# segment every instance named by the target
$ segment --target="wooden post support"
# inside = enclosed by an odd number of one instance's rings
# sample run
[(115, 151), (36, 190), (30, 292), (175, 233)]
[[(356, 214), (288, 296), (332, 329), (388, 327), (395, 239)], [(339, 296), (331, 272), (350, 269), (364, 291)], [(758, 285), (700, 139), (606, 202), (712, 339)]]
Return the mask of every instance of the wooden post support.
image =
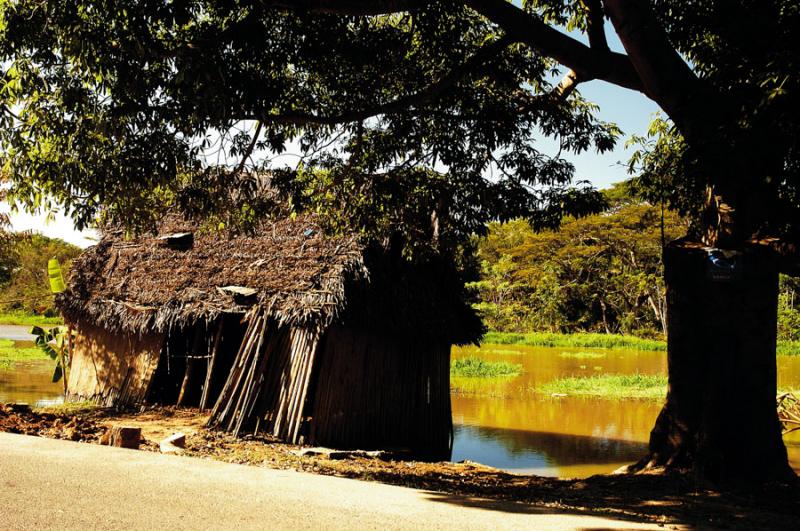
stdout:
[(199, 408), (201, 412), (207, 409), (210, 398), (210, 393), (209, 389), (212, 382), (212, 376), (223, 329), (223, 318), (220, 318), (213, 342), (210, 355), (208, 361), (205, 381), (204, 384)]

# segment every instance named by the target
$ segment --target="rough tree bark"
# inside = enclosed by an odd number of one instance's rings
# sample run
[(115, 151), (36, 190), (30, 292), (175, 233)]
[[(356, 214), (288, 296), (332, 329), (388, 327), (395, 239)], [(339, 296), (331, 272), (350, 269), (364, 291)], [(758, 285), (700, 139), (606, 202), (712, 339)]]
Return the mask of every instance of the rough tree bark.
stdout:
[(700, 244), (677, 241), (669, 245), (665, 253), (665, 278), (667, 283), (669, 388), (666, 402), (651, 433), (649, 455), (632, 467), (632, 471), (657, 467), (682, 469), (693, 468), (709, 479), (720, 481), (753, 480), (786, 480), (795, 477), (788, 462), (775, 407), (776, 385), (776, 331), (778, 284), (777, 259), (769, 250), (755, 244), (740, 248), (732, 278), (713, 278), (709, 271), (708, 253)]

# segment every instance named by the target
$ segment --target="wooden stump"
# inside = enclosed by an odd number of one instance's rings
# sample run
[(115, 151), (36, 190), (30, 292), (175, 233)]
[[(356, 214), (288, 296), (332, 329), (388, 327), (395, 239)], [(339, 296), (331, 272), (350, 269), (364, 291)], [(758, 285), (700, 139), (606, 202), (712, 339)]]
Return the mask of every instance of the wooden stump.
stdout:
[(138, 449), (141, 439), (141, 428), (125, 426), (112, 426), (110, 430), (110, 435), (109, 442), (110, 446), (133, 449)]

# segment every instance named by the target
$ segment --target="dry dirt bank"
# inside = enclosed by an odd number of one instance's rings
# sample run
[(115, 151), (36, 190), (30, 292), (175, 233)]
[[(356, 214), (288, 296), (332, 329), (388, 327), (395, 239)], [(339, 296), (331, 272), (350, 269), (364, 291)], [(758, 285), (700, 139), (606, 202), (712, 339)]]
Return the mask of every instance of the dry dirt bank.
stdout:
[(474, 463), (425, 462), (369, 458), (330, 459), (324, 456), (300, 456), (293, 452), (300, 448), (260, 437), (239, 439), (204, 429), (205, 415), (191, 409), (153, 408), (137, 413), (122, 413), (104, 410), (92, 410), (69, 413), (58, 411), (32, 411), (26, 407), (0, 404), (0, 431), (68, 440), (97, 443), (111, 424), (142, 427), (143, 450), (159, 452), (159, 440), (179, 431), (186, 434), (186, 455), (278, 469), (290, 469), (426, 489), (440, 492), (521, 501), (543, 506), (613, 515), (639, 521), (707, 528), (774, 529), (800, 529), (800, 491), (797, 485), (777, 485), (720, 492), (700, 483), (688, 475), (602, 475), (580, 480), (569, 480), (510, 474)]

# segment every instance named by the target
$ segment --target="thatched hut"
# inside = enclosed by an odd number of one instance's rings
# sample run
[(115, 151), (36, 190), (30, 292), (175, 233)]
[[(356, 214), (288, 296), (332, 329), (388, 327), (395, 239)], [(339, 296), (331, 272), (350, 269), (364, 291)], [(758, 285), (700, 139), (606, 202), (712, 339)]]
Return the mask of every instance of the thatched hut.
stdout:
[(74, 262), (67, 290), (56, 300), (68, 323), (77, 329), (68, 388), (68, 400), (86, 400), (117, 408), (147, 402), (212, 408), (209, 425), (239, 434), (257, 432), (270, 434), (287, 441), (343, 448), (400, 448), (439, 457), (450, 452), (452, 433), (449, 387), (450, 345), (476, 341), (481, 323), (463, 299), (463, 287), (444, 263), (413, 265), (381, 246), (365, 246), (354, 236), (325, 236), (311, 216), (300, 216), (263, 224), (253, 236), (202, 232), (190, 224), (170, 217), (157, 235), (126, 239), (121, 231), (109, 231)]

